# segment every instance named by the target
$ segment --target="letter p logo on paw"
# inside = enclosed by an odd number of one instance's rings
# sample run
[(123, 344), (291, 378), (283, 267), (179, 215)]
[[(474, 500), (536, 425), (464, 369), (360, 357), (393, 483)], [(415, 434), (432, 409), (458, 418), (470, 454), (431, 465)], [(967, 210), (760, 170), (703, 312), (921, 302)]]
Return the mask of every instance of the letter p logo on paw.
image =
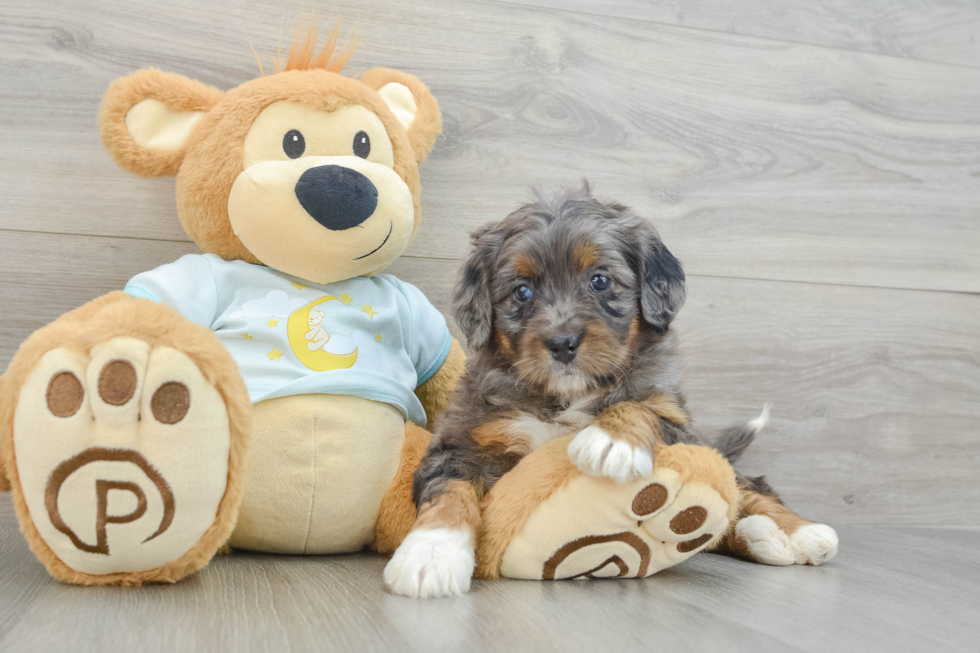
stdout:
[[(175, 507), (173, 493), (160, 473), (138, 451), (93, 447), (61, 463), (50, 475), (45, 492), (45, 507), (55, 528), (69, 537), (73, 545), (80, 551), (106, 555), (111, 554), (107, 529), (110, 524), (132, 524), (146, 517), (148, 509), (147, 495), (142, 486), (153, 487), (154, 502), (162, 505), (162, 515), (156, 528), (143, 542), (152, 540), (165, 532), (173, 522)], [(63, 488), (82, 485), (81, 492), (70, 491), (64, 502), (72, 505), (69, 521), (84, 519), (91, 510), (85, 510), (85, 504), (91, 505), (91, 497), (85, 497), (84, 485), (90, 484), (94, 477), (95, 500), (94, 522), (95, 544), (85, 542), (61, 514), (59, 503)], [(143, 477), (144, 482), (129, 480), (108, 480), (99, 477), (104, 466), (97, 463), (119, 463), (126, 466), (134, 466)], [(130, 493), (137, 504), (128, 512), (110, 512), (109, 500), (111, 491)], [(101, 469), (85, 473), (90, 465)], [(131, 476), (135, 470), (128, 470), (127, 476)], [(68, 483), (73, 476), (81, 477)]]
[(73, 571), (93, 575), (150, 571), (179, 559), (193, 549), (213, 525), (227, 487), (231, 430), (226, 404), (219, 393), (186, 354), (172, 348), (151, 346), (133, 338), (116, 338), (83, 351), (56, 349), (44, 354), (22, 387), (14, 418), (13, 440), (19, 488), (31, 520), (43, 543), (58, 560)]

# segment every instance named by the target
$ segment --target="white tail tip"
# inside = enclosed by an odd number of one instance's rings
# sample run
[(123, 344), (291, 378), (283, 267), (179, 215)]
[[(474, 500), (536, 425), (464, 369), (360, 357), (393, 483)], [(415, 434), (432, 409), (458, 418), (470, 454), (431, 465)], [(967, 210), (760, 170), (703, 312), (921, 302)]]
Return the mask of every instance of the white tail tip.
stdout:
[(753, 420), (749, 421), (747, 425), (758, 433), (765, 427), (769, 420), (771, 404), (770, 403), (766, 403), (763, 408), (762, 412), (758, 417)]

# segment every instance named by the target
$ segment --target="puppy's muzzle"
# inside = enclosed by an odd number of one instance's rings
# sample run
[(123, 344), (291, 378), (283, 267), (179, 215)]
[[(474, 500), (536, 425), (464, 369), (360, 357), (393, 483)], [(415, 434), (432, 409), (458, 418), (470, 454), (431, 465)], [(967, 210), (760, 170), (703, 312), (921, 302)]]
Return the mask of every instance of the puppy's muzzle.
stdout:
[(569, 363), (575, 358), (582, 339), (578, 336), (569, 334), (559, 334), (545, 339), (545, 346), (551, 353), (553, 359), (563, 363)]
[(378, 204), (378, 190), (368, 177), (353, 169), (336, 165), (324, 165), (308, 169), (300, 177), (295, 186), (295, 193), (300, 203), (310, 216), (320, 224), (328, 229), (336, 231), (348, 229), (361, 224), (373, 214)]

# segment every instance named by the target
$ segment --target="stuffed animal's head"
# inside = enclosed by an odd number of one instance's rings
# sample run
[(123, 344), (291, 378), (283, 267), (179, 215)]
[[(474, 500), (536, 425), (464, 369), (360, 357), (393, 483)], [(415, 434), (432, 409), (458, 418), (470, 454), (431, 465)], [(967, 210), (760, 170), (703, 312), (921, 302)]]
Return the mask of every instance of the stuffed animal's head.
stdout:
[(396, 259), (404, 250), (419, 227), (421, 213), (418, 165), (426, 158), (441, 130), (441, 115), (435, 98), (416, 77), (396, 70), (375, 68), (354, 79), (338, 74), (351, 52), (332, 58), (337, 31), (317, 57), (313, 56), (317, 33), (312, 29), (305, 42), (295, 41), (286, 62), (273, 75), (262, 76), (224, 93), (185, 77), (148, 68), (115, 81), (106, 94), (100, 118), (103, 143), (121, 167), (144, 176), (176, 175), (178, 215), (187, 233), (206, 252), (265, 265), (319, 284), (377, 273)]

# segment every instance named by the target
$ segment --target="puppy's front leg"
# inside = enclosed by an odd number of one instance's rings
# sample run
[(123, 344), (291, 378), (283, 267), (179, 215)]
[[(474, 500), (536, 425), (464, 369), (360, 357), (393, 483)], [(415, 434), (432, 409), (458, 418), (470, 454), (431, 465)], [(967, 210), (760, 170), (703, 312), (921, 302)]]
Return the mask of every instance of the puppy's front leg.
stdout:
[(593, 424), (580, 431), (568, 446), (568, 456), (583, 473), (594, 476), (605, 476), (621, 483), (649, 475), (653, 470), (655, 445), (662, 440), (659, 415), (650, 403), (621, 402), (610, 407), (601, 413)]
[[(434, 455), (431, 451), (416, 474), (415, 485), (416, 502), (420, 507), (416, 522), (385, 568), (384, 580), (389, 589), (394, 593), (415, 598), (433, 598), (463, 594), (468, 591), (475, 566), (475, 551), (480, 515), (479, 498), (474, 484), (458, 478), (462, 465), (455, 461), (453, 451), (443, 451)], [(446, 476), (451, 471), (456, 472), (453, 476)]]

